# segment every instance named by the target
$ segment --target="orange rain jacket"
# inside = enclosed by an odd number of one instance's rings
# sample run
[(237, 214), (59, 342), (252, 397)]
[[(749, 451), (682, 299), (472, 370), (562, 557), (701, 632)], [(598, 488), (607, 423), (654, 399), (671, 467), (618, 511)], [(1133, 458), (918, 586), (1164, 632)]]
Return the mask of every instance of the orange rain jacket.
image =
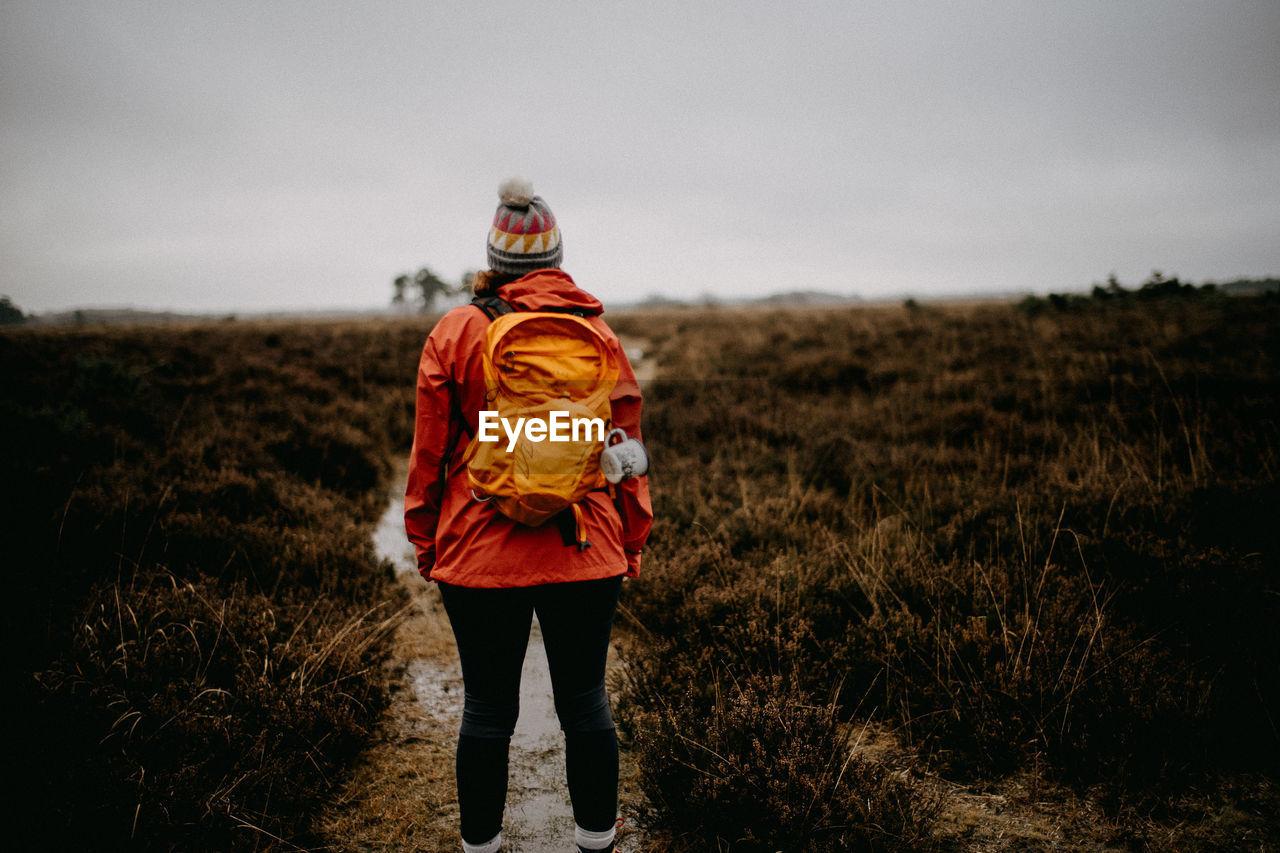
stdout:
[[(633, 478), (607, 490), (593, 491), (581, 502), (590, 548), (567, 545), (554, 521), (536, 528), (519, 524), (472, 497), (462, 457), (485, 404), (482, 350), (490, 320), (478, 307), (467, 305), (451, 309), (432, 330), (422, 351), (418, 374), (414, 438), (405, 501), (405, 530), (417, 553), (418, 568), (424, 578), (467, 587), (511, 587), (639, 574), (640, 552), (651, 528), (652, 514), (647, 478)], [(546, 307), (576, 307), (600, 313), (602, 304), (559, 269), (541, 269), (503, 286), (499, 295), (522, 310)], [(620, 374), (611, 398), (613, 424), (640, 439), (641, 394), (633, 370), (615, 334), (597, 315), (588, 319), (613, 346)]]

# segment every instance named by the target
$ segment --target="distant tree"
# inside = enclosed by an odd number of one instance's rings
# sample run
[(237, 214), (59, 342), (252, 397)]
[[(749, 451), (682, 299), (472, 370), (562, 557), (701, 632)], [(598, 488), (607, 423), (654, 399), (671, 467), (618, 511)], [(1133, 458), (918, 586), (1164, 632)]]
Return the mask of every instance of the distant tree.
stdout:
[(1193, 285), (1183, 284), (1177, 276), (1166, 278), (1160, 270), (1153, 270), (1149, 279), (1140, 286), (1138, 293), (1139, 298), (1150, 299), (1172, 296), (1187, 295), (1194, 293), (1196, 289)]
[(394, 290), (392, 300), (392, 304), (396, 306), (403, 306), (405, 302), (407, 289), (411, 279), (409, 275), (405, 274), (401, 274), (395, 278), (393, 284)]
[(450, 284), (439, 277), (428, 267), (424, 267), (412, 274), (402, 274), (393, 279), (392, 305), (398, 307), (414, 305), (421, 311), (430, 311), (435, 309), (438, 300), (451, 298), (468, 290), (475, 273), (471, 272), (464, 274), (462, 282), (456, 286)]
[(437, 297), (446, 296), (453, 292), (452, 288), (427, 267), (422, 267), (414, 276), (414, 282), (420, 293), (424, 310), (431, 310), (434, 306)]
[(25, 322), (26, 316), (18, 307), (14, 305), (9, 296), (0, 297), (0, 325), (19, 325)]
[(1128, 296), (1129, 292), (1122, 286), (1114, 272), (1108, 276), (1105, 286), (1095, 283), (1091, 292), (1091, 297), (1095, 300), (1104, 301), (1115, 298), (1122, 298)]
[(1027, 294), (1017, 305), (1018, 309), (1033, 317), (1045, 314), (1050, 310), (1050, 305), (1047, 299), (1034, 294)]

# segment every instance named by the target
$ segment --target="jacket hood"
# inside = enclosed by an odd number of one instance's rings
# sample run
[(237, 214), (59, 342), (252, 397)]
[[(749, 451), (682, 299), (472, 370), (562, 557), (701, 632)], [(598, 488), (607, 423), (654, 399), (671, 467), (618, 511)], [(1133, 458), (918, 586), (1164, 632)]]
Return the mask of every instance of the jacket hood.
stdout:
[(578, 287), (567, 273), (555, 268), (548, 268), (535, 271), (500, 287), (498, 294), (521, 309), (530, 310), (546, 307), (579, 308), (594, 314), (604, 313), (602, 303), (595, 297)]

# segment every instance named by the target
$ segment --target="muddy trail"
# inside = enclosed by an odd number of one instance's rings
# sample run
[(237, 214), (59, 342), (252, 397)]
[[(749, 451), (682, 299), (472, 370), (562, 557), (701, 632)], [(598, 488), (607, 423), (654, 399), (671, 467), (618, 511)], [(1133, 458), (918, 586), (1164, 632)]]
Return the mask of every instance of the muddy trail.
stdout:
[[(454, 771), (454, 752), (463, 703), (462, 677), (452, 633), (436, 586), (421, 579), (403, 527), (404, 461), (399, 459), (384, 511), (373, 538), (379, 557), (391, 563), (411, 602), (392, 640), (392, 655), (386, 666), (392, 671), (391, 700), (366, 751), (333, 804), (319, 818), (317, 828), (326, 843), (322, 849), (340, 851), (460, 851)], [(511, 746), (508, 795), (503, 829), (504, 853), (562, 853), (571, 849), (574, 825), (565, 779), (564, 742), (554, 708), (549, 672), (541, 635), (535, 616), (522, 674), (520, 714)], [(627, 819), (617, 838), (619, 853), (637, 853), (642, 848), (634, 813), (640, 798), (630, 757), (624, 749), (620, 757), (620, 814)], [(642, 384), (653, 378), (653, 364), (646, 360), (643, 342), (627, 341), (627, 352)], [(616, 649), (610, 649), (611, 692), (620, 666)]]

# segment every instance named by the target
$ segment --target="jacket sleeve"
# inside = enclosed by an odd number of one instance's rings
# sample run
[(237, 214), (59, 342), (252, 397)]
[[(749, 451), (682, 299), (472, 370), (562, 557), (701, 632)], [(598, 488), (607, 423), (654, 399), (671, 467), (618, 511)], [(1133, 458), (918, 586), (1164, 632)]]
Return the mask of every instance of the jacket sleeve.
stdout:
[[(642, 550), (651, 530), (653, 515), (647, 476), (625, 480), (616, 487), (615, 500), (622, 526), (622, 540), (627, 562), (627, 577), (638, 577)], [(614, 424), (625, 430), (628, 436), (642, 440), (641, 427), (641, 392), (633, 370), (620, 344), (618, 350), (619, 378), (611, 398), (611, 407)]]
[(429, 580), (436, 554), (436, 534), (447, 477), (446, 466), (459, 426), (451, 416), (455, 408), (453, 401), (454, 385), (439, 347), (438, 326), (425, 343), (420, 359), (417, 376), (413, 443), (410, 458), (404, 508), (406, 534), (416, 551), (418, 571)]

